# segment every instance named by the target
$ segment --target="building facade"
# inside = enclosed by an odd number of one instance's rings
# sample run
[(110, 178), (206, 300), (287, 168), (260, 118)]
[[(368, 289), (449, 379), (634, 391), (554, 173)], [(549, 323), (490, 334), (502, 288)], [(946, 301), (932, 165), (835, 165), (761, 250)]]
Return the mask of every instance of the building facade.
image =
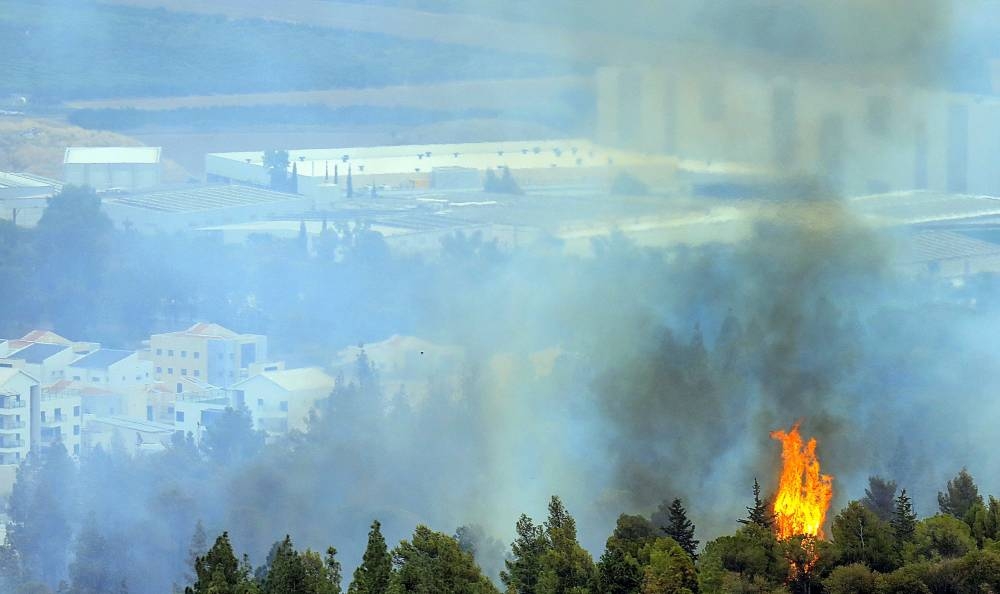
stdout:
[(65, 150), (63, 175), (66, 183), (81, 186), (88, 186), (97, 190), (119, 189), (124, 190), (132, 190), (156, 187), (161, 183), (162, 172), (159, 147), (70, 147)]
[(270, 434), (282, 434), (294, 429), (305, 429), (310, 411), (320, 399), (329, 396), (335, 384), (335, 380), (320, 369), (316, 368), (300, 368), (263, 372), (238, 383), (232, 387), (233, 395), (232, 400), (234, 407), (244, 408), (249, 411), (256, 429), (265, 431)]
[[(153, 374), (156, 380), (164, 382), (178, 393), (196, 389), (199, 383), (222, 388), (229, 387), (249, 375), (248, 368), (255, 363), (267, 360), (267, 336), (251, 334), (239, 334), (216, 324), (196, 323), (186, 330), (152, 335), (150, 341), (150, 358), (154, 365)], [(193, 379), (196, 383), (185, 382), (187, 378)]]
[(40, 393), (38, 380), (21, 369), (0, 368), (0, 494), (9, 493), (15, 479), (17, 466), (25, 459), (33, 445), (39, 442), (41, 434), (37, 419), (40, 403)]
[(975, 194), (1000, 194), (1000, 172), (992, 162), (1000, 147), (1000, 102), (995, 97), (961, 94), (889, 84), (891, 73), (830, 72), (793, 64), (779, 72), (759, 65), (720, 62), (710, 69), (694, 63), (653, 66), (604, 67), (596, 76), (598, 114), (596, 138), (605, 144), (707, 161), (730, 161), (770, 167), (778, 174), (820, 176), (832, 192), (854, 195), (918, 189)]

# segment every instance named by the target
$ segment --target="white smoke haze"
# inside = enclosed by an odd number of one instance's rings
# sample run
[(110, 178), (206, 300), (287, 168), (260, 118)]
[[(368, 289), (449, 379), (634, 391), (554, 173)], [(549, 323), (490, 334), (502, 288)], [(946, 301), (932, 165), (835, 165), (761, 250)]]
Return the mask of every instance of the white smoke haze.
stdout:
[[(189, 536), (200, 518), (211, 536), (228, 529), (236, 548), (262, 564), (272, 543), (290, 533), (299, 548), (338, 547), (348, 576), (362, 554), (367, 525), (379, 518), (390, 544), (406, 537), (419, 522), (448, 533), (463, 525), (481, 525), (487, 536), (509, 544), (519, 513), (542, 519), (549, 496), (558, 494), (578, 521), (581, 543), (597, 558), (620, 513), (651, 513), (661, 501), (682, 497), (702, 542), (733, 530), (751, 500), (755, 476), (767, 492), (775, 488), (780, 448), (767, 434), (801, 420), (804, 437), (817, 436), (822, 469), (834, 476), (834, 509), (862, 496), (868, 475), (885, 475), (912, 493), (920, 515), (935, 511), (935, 494), (960, 467), (967, 466), (984, 492), (1000, 493), (1000, 473), (990, 461), (998, 409), (997, 353), (992, 337), (1000, 328), (997, 287), (988, 276), (957, 286), (947, 281), (901, 274), (894, 261), (905, 244), (855, 211), (841, 187), (801, 163), (775, 176), (799, 180), (786, 192), (738, 205), (746, 240), (675, 243), (667, 236), (650, 248), (617, 231), (593, 240), (587, 255), (574, 254), (558, 239), (429, 260), (396, 255), (348, 262), (340, 272), (321, 263), (281, 260), (229, 268), (229, 253), (189, 250), (235, 286), (258, 286), (262, 303), (285, 303), (283, 294), (297, 289), (327, 310), (274, 312), (273, 320), (300, 319), (312, 338), (335, 326), (343, 343), (322, 345), (321, 355), (400, 332), (459, 349), (463, 358), (449, 373), (427, 378), (427, 396), (411, 402), (353, 372), (345, 378), (308, 432), (290, 436), (223, 467), (194, 463), (182, 446), (155, 460), (126, 461), (119, 452), (101, 453), (82, 462), (73, 530), (92, 514), (123, 549), (132, 592), (160, 591), (180, 579)], [(931, 109), (929, 89), (961, 83), (976, 74), (962, 71), (963, 37), (997, 28), (988, 4), (926, 0), (789, 2), (679, 1), (666, 2), (447, 3), (454, 12), (510, 19), (524, 29), (523, 53), (548, 56), (589, 77), (599, 67), (677, 67), (730, 75), (792, 80), (810, 73), (829, 89), (874, 85), (893, 98), (893, 112), (915, 117)], [(896, 142), (856, 146), (849, 138), (843, 152), (864, 166), (901, 159)], [(102, 29), (100, 3), (80, 3), (78, 18), (51, 30)], [(746, 134), (737, 127), (706, 134), (700, 153), (729, 155), (725, 140)], [(71, 35), (33, 44), (56, 62), (78, 42)], [(275, 341), (290, 359), (324, 366), (331, 360), (297, 352), (287, 331)], [(196, 291), (208, 273), (191, 272), (163, 292)], [(366, 290), (393, 293), (378, 306), (365, 306)], [(817, 128), (822, 114), (799, 113), (799, 127)], [(381, 3), (434, 12), (429, 2)], [(643, 112), (635, 121), (661, 121), (661, 114)], [(481, 565), (500, 567), (500, 550)], [(664, 195), (663, 217), (677, 212)], [(772, 139), (760, 137), (760, 152), (769, 152)], [(386, 332), (379, 315), (399, 325)], [(184, 238), (163, 243), (181, 250)]]

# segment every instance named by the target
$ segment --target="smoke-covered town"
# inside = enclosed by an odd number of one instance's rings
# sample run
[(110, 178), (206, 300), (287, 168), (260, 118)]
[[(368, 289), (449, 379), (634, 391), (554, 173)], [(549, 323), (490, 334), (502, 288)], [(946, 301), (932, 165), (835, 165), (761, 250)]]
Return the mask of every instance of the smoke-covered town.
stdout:
[(0, 594), (1000, 594), (1000, 403), (1000, 15), (996, 0), (640, 0), (618, 3), (590, 0), (0, 0)]

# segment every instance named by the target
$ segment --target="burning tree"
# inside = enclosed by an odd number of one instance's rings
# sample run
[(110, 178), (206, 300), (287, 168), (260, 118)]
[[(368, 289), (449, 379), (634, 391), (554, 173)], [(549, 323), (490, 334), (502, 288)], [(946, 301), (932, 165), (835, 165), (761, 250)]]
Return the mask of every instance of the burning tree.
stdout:
[(771, 433), (770, 437), (782, 443), (782, 470), (779, 481), (779, 487), (774, 499), (775, 531), (779, 539), (787, 539), (794, 536), (803, 535), (822, 539), (824, 522), (832, 497), (832, 476), (821, 474), (816, 452), (816, 441), (814, 437), (804, 444), (796, 423), (789, 432), (778, 430)]
[(780, 430), (773, 431), (769, 436), (782, 443), (782, 469), (773, 506), (775, 535), (783, 544), (784, 554), (790, 565), (790, 581), (798, 584), (800, 591), (810, 591), (811, 573), (819, 559), (818, 540), (824, 538), (823, 527), (832, 497), (832, 477), (821, 473), (816, 451), (816, 441), (813, 437), (804, 443), (797, 423), (787, 432)]

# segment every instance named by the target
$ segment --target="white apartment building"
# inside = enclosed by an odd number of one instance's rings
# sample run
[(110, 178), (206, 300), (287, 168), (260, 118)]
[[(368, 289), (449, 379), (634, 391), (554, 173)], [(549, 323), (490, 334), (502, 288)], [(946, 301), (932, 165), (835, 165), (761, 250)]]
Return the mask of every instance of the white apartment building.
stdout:
[(60, 441), (71, 456), (78, 459), (81, 452), (82, 398), (78, 392), (66, 390), (50, 392), (48, 388), (43, 388), (41, 393), (39, 409), (39, 445), (45, 447)]
[(233, 385), (233, 407), (245, 407), (250, 412), (255, 428), (273, 434), (285, 433), (293, 429), (304, 429), (310, 411), (317, 401), (328, 396), (334, 387), (335, 380), (319, 368), (299, 368), (263, 372)]
[(91, 386), (112, 390), (146, 385), (152, 382), (153, 362), (141, 358), (136, 351), (101, 348), (73, 361), (66, 368), (65, 379)]
[(33, 444), (38, 442), (40, 435), (40, 427), (32, 420), (39, 406), (39, 383), (35, 378), (21, 369), (7, 368), (0, 368), (0, 495), (9, 493), (13, 485), (17, 467), (26, 457)]

